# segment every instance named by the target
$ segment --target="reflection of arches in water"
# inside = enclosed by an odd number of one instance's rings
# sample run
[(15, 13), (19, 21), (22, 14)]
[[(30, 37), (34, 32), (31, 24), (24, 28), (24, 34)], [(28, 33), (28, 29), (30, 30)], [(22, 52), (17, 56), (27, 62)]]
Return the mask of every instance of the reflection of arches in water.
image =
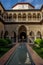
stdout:
[(42, 38), (41, 33), (39, 30), (37, 33), (37, 38)]
[(27, 41), (27, 32), (26, 27), (22, 25), (22, 27), (21, 25), (18, 31), (18, 41)]

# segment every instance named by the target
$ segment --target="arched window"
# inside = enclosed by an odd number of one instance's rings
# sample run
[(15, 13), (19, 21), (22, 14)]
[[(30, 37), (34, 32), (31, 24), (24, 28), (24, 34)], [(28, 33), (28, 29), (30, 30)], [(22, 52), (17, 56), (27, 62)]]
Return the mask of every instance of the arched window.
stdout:
[(19, 13), (18, 16), (18, 18), (21, 18), (21, 13)]
[(18, 16), (18, 20), (21, 20), (21, 13), (19, 13)]
[(5, 31), (4, 36), (4, 38), (8, 38), (8, 31)]
[(32, 18), (32, 17), (31, 13), (28, 13), (28, 20)]
[(23, 13), (22, 17), (24, 21), (25, 19), (26, 21), (26, 13)]
[(37, 18), (40, 19), (41, 18), (41, 14), (39, 13), (37, 13)]
[(6, 19), (7, 19), (7, 13), (4, 12), (3, 14), (3, 18)]
[(12, 14), (11, 13), (8, 15), (9, 19), (13, 18), (12, 17)]
[(39, 30), (37, 33), (37, 38), (42, 38), (41, 33)]
[(13, 16), (14, 19), (18, 18), (17, 17), (16, 13), (14, 13)]
[(36, 13), (33, 13), (33, 19), (36, 19)]
[(30, 36), (34, 36), (34, 32), (32, 30), (29, 34)]

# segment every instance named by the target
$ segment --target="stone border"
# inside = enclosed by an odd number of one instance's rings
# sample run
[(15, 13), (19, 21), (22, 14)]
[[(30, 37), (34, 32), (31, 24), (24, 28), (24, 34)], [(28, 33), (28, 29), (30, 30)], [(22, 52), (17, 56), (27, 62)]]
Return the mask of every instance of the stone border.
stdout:
[(43, 65), (43, 60), (32, 48), (28, 45), (30, 44), (26, 44), (28, 50), (31, 56), (33, 61), (35, 64), (36, 65)]
[(0, 65), (4, 65), (12, 54), (18, 46), (19, 44), (18, 43), (14, 46), (12, 47), (14, 48), (12, 48), (0, 58)]

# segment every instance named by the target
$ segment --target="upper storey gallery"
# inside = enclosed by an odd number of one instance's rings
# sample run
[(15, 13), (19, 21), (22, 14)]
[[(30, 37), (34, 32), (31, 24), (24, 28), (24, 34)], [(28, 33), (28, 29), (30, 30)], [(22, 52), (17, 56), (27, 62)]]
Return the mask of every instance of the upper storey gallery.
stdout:
[(1, 3), (0, 4), (0, 14), (3, 18), (8, 20), (12, 19), (16, 21), (24, 21), (33, 22), (31, 21), (35, 22), (33, 21), (40, 22), (43, 18), (43, 4), (42, 7), (39, 9), (35, 9), (35, 7), (29, 3), (18, 3), (14, 5), (11, 9), (12, 10), (5, 10), (5, 9)]

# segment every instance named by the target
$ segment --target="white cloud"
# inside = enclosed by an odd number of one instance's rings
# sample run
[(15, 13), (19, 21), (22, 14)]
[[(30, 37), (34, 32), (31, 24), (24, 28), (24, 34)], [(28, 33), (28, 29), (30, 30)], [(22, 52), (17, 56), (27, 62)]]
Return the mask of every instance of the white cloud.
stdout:
[(43, 4), (37, 4), (36, 6), (35, 4), (35, 9), (40, 9), (42, 5)]

